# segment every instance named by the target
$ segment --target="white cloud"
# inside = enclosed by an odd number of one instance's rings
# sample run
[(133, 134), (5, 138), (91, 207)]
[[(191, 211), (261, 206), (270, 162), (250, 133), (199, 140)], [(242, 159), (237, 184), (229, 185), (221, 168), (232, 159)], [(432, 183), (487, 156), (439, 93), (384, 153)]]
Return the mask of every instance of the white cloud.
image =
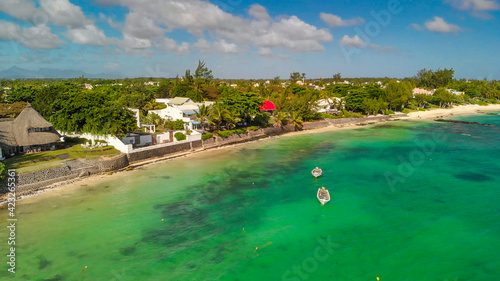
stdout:
[(2, 0), (0, 3), (0, 11), (5, 13), (13, 17), (23, 20), (30, 20), (34, 17), (37, 10), (33, 1), (29, 0)]
[(439, 17), (435, 16), (437, 17), (434, 17), (434, 20), (429, 20), (425, 22), (425, 27), (430, 31), (440, 33), (456, 33), (462, 31), (462, 30), (459, 26), (452, 24), (446, 23), (443, 18)]
[(455, 8), (461, 10), (483, 11), (498, 10), (500, 9), (500, 5), (495, 1), (487, 0), (445, 0), (444, 2), (449, 4), (453, 6)]
[(37, 49), (53, 49), (57, 48), (62, 44), (66, 43), (56, 35), (52, 33), (50, 28), (45, 25), (39, 25), (22, 29), (20, 26), (12, 22), (0, 21), (0, 39), (9, 40), (15, 41), (28, 48)]
[(339, 16), (322, 12), (321, 14), (320, 12), (320, 19), (326, 23), (330, 25), (329, 26), (333, 28), (351, 26), (361, 25), (365, 23), (364, 19), (360, 17), (346, 20), (344, 20)]
[(256, 19), (263, 21), (269, 22), (271, 19), (268, 13), (266, 8), (258, 4), (253, 4), (248, 12), (248, 14)]
[(410, 25), (411, 28), (415, 30), (423, 30), (423, 28), (418, 24), (414, 23)]
[(259, 57), (260, 56), (267, 57), (273, 57), (274, 55), (274, 54), (270, 48), (260, 48), (258, 52)]
[(65, 35), (69, 39), (74, 43), (78, 44), (82, 44), (98, 46), (105, 46), (114, 44), (118, 44), (118, 39), (106, 37), (103, 31), (92, 24), (88, 24), (82, 27), (73, 27), (75, 28), (68, 27), (67, 31)]
[(376, 45), (372, 43), (372, 44), (369, 45), (370, 48), (378, 52), (383, 53), (397, 53), (398, 51), (399, 50), (395, 47), (391, 46), (382, 46)]
[(235, 54), (240, 53), (240, 50), (236, 44), (225, 41), (227, 40), (222, 39), (218, 41), (212, 43), (206, 40), (207, 39), (200, 38), (197, 42), (193, 44), (193, 47), (199, 50), (203, 53), (207, 53), (216, 52), (226, 54)]
[[(204, 32), (208, 32), (219, 40), (224, 39), (229, 44), (248, 46), (254, 46), (266, 48), (280, 48), (296, 52), (324, 51), (324, 48), (320, 43), (332, 41), (333, 37), (327, 29), (319, 29), (304, 22), (295, 16), (285, 17), (275, 20), (271, 19), (266, 9), (259, 5), (252, 5), (248, 12), (251, 19), (235, 16), (225, 12), (211, 2), (196, 0), (173, 0), (157, 1), (125, 0), (116, 0), (112, 2), (128, 7), (131, 13), (146, 15), (153, 21), (155, 26), (163, 26), (168, 31), (175, 29), (183, 29), (196, 36), (203, 37)], [(221, 50), (234, 51), (234, 46), (228, 49), (219, 41)], [(109, 4), (107, 0), (99, 2)]]
[(123, 28), (123, 24), (122, 23), (118, 23), (114, 21), (111, 17), (108, 17), (102, 13), (99, 13), (99, 18), (100, 20), (105, 22), (111, 27), (115, 29), (121, 29)]
[(178, 54), (185, 54), (190, 53), (190, 46), (187, 42), (183, 42), (181, 45), (177, 44), (175, 40), (168, 38), (165, 37), (155, 46), (159, 49), (168, 51), (175, 52)]
[(86, 25), (92, 23), (86, 17), (79, 6), (74, 5), (67, 0), (40, 0), (40, 8), (48, 15), (50, 20), (56, 25), (65, 26), (69, 26), (74, 27)]
[(123, 32), (129, 35), (137, 38), (146, 39), (160, 39), (166, 31), (154, 23), (153, 19), (145, 15), (132, 12), (126, 15), (125, 24)]
[(496, 0), (444, 0), (444, 2), (449, 4), (456, 9), (470, 12), (473, 16), (484, 19), (490, 19), (493, 17), (487, 12), (498, 10), (500, 10), (500, 6)]
[(223, 40), (218, 41), (213, 44), (214, 46), (214, 48), (217, 52), (227, 54), (236, 54), (240, 52), (240, 51), (237, 45), (233, 43), (226, 42), (226, 41), (222, 39)]
[(197, 42), (193, 44), (193, 47), (197, 49), (201, 52), (204, 53), (209, 53), (213, 51), (213, 47), (211, 43), (206, 40), (202, 38), (200, 38)]
[(345, 35), (340, 41), (339, 43), (344, 46), (349, 47), (353, 47), (357, 48), (365, 46), (367, 44), (357, 35), (353, 36), (355, 37), (350, 37), (347, 35)]

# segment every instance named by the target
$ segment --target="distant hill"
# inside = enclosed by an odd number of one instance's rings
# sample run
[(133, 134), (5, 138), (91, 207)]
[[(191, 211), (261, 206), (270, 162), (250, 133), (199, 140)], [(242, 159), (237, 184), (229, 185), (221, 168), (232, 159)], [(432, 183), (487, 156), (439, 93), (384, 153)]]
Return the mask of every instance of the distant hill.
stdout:
[(8, 69), (0, 71), (0, 79), (45, 79), (43, 78), (54, 79), (77, 78), (83, 76), (86, 78), (118, 79), (126, 78), (126, 75), (119, 72), (100, 73), (96, 74), (90, 74), (80, 70), (75, 70), (69, 69), (65, 70), (48, 68), (42, 68), (38, 70), (29, 70), (17, 67), (18, 66), (13, 66)]

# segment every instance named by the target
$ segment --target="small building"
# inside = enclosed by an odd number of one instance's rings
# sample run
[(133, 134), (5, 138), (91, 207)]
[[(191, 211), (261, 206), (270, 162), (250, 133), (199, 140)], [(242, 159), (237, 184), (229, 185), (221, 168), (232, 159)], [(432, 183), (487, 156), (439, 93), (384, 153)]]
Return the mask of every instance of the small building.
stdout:
[(264, 101), (262, 105), (258, 107), (262, 111), (271, 111), (276, 110), (276, 107), (274, 103), (270, 101)]
[(433, 95), (435, 91), (436, 90), (429, 90), (418, 88), (414, 88), (413, 91), (413, 95), (422, 94), (429, 95)]
[(189, 98), (185, 97), (176, 97), (172, 99), (166, 104), (169, 106), (179, 106), (183, 105), (187, 103), (194, 103), (194, 101)]
[(90, 84), (86, 83), (84, 84), (84, 88), (89, 89), (87, 90), (92, 90), (93, 88), (94, 87)]
[(47, 121), (28, 103), (21, 113), (14, 119), (10, 118), (0, 120), (0, 141), (1, 153), (0, 158), (13, 155), (17, 153), (28, 153), (39, 152), (49, 150), (55, 150), (55, 144), (60, 141), (61, 136), (53, 127), (53, 125)]

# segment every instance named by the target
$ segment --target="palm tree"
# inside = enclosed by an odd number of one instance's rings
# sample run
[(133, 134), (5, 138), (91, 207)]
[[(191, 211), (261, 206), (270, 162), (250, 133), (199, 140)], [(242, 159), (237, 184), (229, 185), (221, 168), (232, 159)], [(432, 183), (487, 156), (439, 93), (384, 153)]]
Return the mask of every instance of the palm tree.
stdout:
[(289, 119), (293, 124), (296, 129), (301, 129), (302, 127), (303, 120), (299, 113), (300, 112), (294, 111), (290, 117)]
[(289, 119), (286, 113), (287, 112), (282, 111), (278, 111), (276, 115), (277, 116), (273, 116), (274, 126), (276, 127), (280, 127), (284, 125)]
[(203, 105), (198, 106), (198, 111), (194, 111), (196, 112), (196, 120), (201, 122), (202, 129), (205, 127), (210, 115), (210, 108), (207, 106), (203, 104)]
[(228, 129), (231, 129), (237, 126), (235, 125), (240, 122), (242, 120), (239, 114), (238, 114), (234, 112), (228, 112), (228, 115), (227, 115), (225, 120), (227, 125)]
[(210, 113), (209, 122), (212, 124), (217, 126), (217, 129), (220, 129), (221, 126), (224, 121), (227, 120), (230, 113), (224, 106), (222, 103), (217, 103), (211, 108)]

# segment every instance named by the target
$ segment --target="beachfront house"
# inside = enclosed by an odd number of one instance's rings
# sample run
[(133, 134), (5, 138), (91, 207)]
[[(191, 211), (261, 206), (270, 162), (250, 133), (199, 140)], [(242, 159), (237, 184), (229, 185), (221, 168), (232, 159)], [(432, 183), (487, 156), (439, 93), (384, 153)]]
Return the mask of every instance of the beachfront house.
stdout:
[(31, 153), (49, 150), (55, 150), (55, 144), (60, 141), (61, 136), (53, 127), (53, 125), (47, 121), (28, 103), (21, 113), (14, 119), (10, 118), (0, 119), (0, 147), (1, 153), (0, 158), (11, 156), (18, 153)]
[(162, 109), (158, 110), (149, 110), (147, 114), (154, 113), (158, 115), (164, 119), (170, 119), (174, 121), (178, 120), (182, 120), (184, 122), (185, 128), (190, 130), (197, 129), (201, 127), (201, 122), (196, 120), (197, 118), (196, 114), (198, 111), (200, 106), (203, 105), (210, 107), (215, 103), (213, 102), (203, 102), (197, 103), (193, 101), (189, 98), (183, 97), (177, 97), (172, 99), (157, 99), (156, 102), (163, 103), (167, 104), (167, 108)]
[(318, 100), (316, 108), (315, 106), (315, 111), (319, 113), (336, 114), (340, 111), (339, 110), (343, 109), (343, 104), (342, 99), (337, 97), (333, 97), (333, 98)]

